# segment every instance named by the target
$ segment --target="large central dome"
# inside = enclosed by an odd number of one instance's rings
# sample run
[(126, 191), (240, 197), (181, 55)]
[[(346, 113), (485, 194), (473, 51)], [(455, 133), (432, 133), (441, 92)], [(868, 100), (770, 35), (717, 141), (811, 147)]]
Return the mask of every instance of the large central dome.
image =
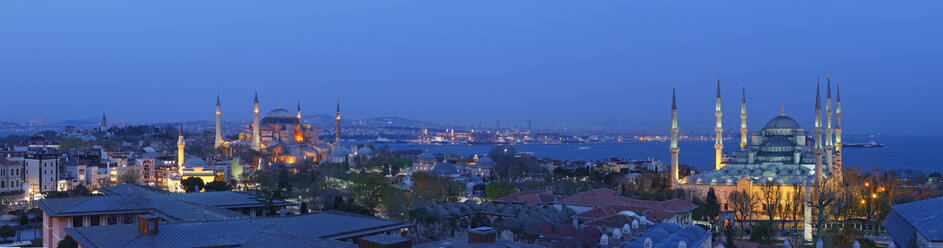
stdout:
[(297, 117), (293, 115), (293, 113), (283, 108), (278, 108), (267, 113), (263, 119), (261, 120), (262, 124), (298, 124), (300, 123)]
[(294, 118), (293, 114), (289, 111), (283, 108), (279, 108), (271, 111), (266, 114), (265, 117), (282, 118)]
[(797, 121), (792, 118), (785, 115), (780, 115), (776, 117), (767, 122), (763, 129), (800, 129), (801, 127)]

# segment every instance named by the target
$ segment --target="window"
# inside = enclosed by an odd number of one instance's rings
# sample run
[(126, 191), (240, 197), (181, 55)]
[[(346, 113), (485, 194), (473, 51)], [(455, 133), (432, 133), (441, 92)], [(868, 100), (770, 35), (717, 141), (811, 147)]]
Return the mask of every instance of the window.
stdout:
[(90, 216), (90, 226), (98, 226), (101, 224), (101, 220), (99, 215), (93, 215), (95, 216)]
[(83, 224), (83, 216), (74, 216), (76, 217), (72, 217), (72, 227), (81, 227)]
[(727, 211), (729, 210), (728, 205), (726, 202), (724, 205), (724, 210)]
[(123, 224), (130, 224), (134, 223), (135, 216), (132, 214), (123, 214)]
[(118, 216), (115, 214), (111, 214), (107, 216), (107, 224), (110, 225), (116, 225), (118, 221)]
[[(5, 181), (0, 181), (0, 188), (4, 188), (6, 187), (5, 185)], [(11, 185), (12, 187), (12, 184)]]

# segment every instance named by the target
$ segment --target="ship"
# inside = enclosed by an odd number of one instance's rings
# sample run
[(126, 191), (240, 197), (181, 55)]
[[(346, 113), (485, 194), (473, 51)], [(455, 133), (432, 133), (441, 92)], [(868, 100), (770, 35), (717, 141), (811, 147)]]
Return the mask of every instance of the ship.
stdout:
[(875, 142), (876, 141), (871, 141), (867, 143), (847, 143), (842, 145), (842, 147), (851, 148), (879, 148), (884, 146), (883, 144)]

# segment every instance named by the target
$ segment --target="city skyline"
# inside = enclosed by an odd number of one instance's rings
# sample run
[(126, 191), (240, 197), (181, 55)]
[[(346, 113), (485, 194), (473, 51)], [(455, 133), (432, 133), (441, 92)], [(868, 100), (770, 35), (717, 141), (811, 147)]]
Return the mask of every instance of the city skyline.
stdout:
[[(0, 104), (19, 107), (6, 110), (3, 121), (24, 121), (30, 118), (67, 120), (96, 118), (103, 112), (116, 119), (150, 123), (212, 119), (215, 96), (222, 96), (223, 120), (250, 119), (252, 93), (259, 91), (263, 112), (282, 104), (290, 109), (300, 99), (305, 113), (331, 115), (336, 101), (344, 105), (345, 117), (360, 119), (386, 115), (461, 126), (524, 123), (531, 118), (537, 128), (560, 123), (582, 124), (618, 120), (644, 128), (667, 129), (670, 87), (674, 81), (678, 86), (679, 123), (683, 128), (710, 127), (716, 74), (721, 77), (725, 126), (735, 125), (741, 85), (746, 87), (751, 130), (779, 113), (781, 105), (806, 128), (810, 128), (816, 78), (841, 82), (849, 133), (917, 133), (915, 129), (899, 129), (900, 119), (926, 124), (943, 121), (943, 116), (929, 114), (943, 107), (933, 99), (940, 76), (931, 72), (940, 65), (941, 50), (934, 48), (943, 38), (926, 24), (943, 21), (925, 6), (886, 6), (873, 3), (830, 2), (819, 5), (764, 3), (713, 4), (693, 2), (681, 8), (665, 3), (491, 2), (473, 3), (377, 3), (362, 7), (354, 3), (290, 2), (277, 6), (245, 2), (223, 6), (193, 2), (78, 4), (3, 3), (0, 13), (0, 31), (17, 38), (0, 40), (0, 78), (9, 92), (41, 92), (45, 100), (37, 101), (35, 94), (6, 94)], [(872, 17), (880, 13), (899, 13), (885, 19)], [(175, 13), (176, 19), (160, 18), (166, 13)], [(71, 31), (47, 33), (50, 29)]]

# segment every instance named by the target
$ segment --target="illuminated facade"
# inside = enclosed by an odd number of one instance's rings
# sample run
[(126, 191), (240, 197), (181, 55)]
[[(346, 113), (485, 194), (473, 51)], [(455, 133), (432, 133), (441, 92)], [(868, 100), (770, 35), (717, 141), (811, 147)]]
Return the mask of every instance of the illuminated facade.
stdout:
[(243, 132), (239, 134), (239, 140), (228, 142), (222, 139), (220, 123), (221, 107), (218, 98), (216, 109), (216, 147), (223, 147), (233, 145), (245, 145), (254, 150), (271, 154), (275, 162), (292, 164), (304, 161), (319, 163), (328, 158), (332, 145), (327, 143), (322, 144), (319, 138), (319, 127), (306, 124), (302, 124), (300, 101), (295, 113), (280, 107), (270, 111), (261, 117), (259, 110), (259, 102), (257, 93), (253, 103), (253, 123), (245, 127)]
[[(744, 87), (741, 101), (739, 150), (723, 154), (720, 87), (718, 82), (715, 106), (716, 123), (715, 127), (716, 169), (682, 178), (677, 174), (678, 156), (678, 144), (677, 105), (673, 89), (671, 117), (671, 169), (670, 176), (675, 188), (687, 190), (704, 195), (711, 188), (715, 189), (723, 210), (729, 210), (726, 197), (732, 192), (744, 190), (758, 195), (761, 185), (770, 184), (781, 184), (785, 191), (803, 189), (805, 185), (831, 177), (841, 177), (841, 121), (840, 117), (841, 109), (840, 98), (836, 89), (836, 128), (832, 128), (832, 118), (830, 82), (827, 82), (825, 112), (822, 111), (820, 90), (817, 85), (814, 125), (812, 132), (807, 131), (794, 119), (782, 112), (768, 121), (762, 129), (749, 134), (746, 123), (746, 96)], [(805, 229), (805, 238), (811, 238), (811, 229)], [(808, 227), (808, 222), (804, 222), (802, 227)], [(823, 124), (823, 114), (826, 120)]]

